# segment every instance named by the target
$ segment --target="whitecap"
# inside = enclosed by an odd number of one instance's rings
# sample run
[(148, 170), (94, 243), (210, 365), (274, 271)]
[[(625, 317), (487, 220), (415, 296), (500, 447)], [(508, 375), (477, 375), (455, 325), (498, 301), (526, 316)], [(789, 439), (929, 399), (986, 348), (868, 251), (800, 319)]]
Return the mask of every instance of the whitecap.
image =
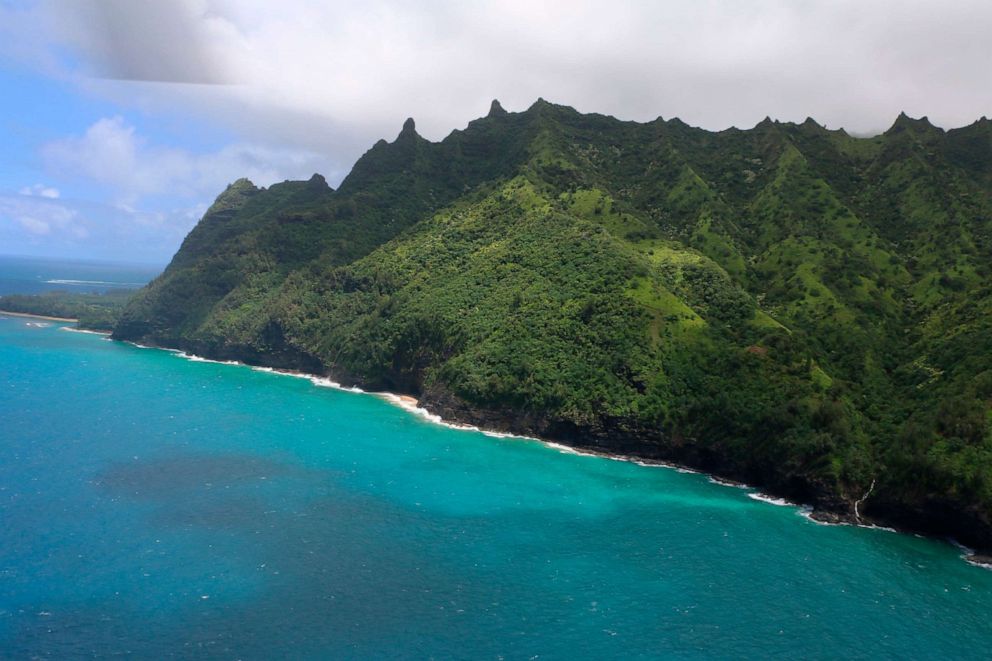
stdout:
[(180, 351), (176, 353), (177, 357), (183, 358), (193, 362), (197, 362), (226, 365), (239, 366), (244, 364), (237, 361), (229, 360), (229, 361), (209, 359), (201, 356)]
[(824, 526), (847, 526), (851, 524), (845, 522), (832, 522), (819, 520), (813, 516), (814, 508), (804, 505), (798, 507), (797, 514), (808, 521), (817, 525)]
[(46, 284), (84, 285), (100, 285), (122, 287), (141, 287), (146, 283), (138, 283), (90, 280), (64, 279), (50, 279), (45, 281)]
[(554, 449), (563, 454), (592, 457), (601, 456), (594, 453), (584, 451), (565, 445), (549, 441), (542, 441), (548, 447)]
[(343, 389), (340, 383), (334, 381), (326, 377), (310, 376), (309, 379), (315, 386), (332, 388), (335, 389)]
[(68, 326), (62, 326), (59, 330), (77, 333), (90, 334), (105, 336), (109, 336), (111, 332), (107, 331), (100, 331), (94, 330), (84, 329)]
[(741, 489), (748, 489), (747, 485), (738, 482), (727, 480), (714, 476), (708, 476), (707, 478), (710, 483), (715, 484), (721, 486), (734, 488)]
[(501, 432), (490, 430), (480, 430), (482, 434), (493, 438), (502, 439), (519, 439), (523, 440), (536, 441), (540, 442), (539, 439), (527, 436), (505, 432)]
[(746, 495), (755, 500), (778, 506), (787, 507), (800, 507), (798, 504), (784, 499), (771, 496), (758, 492), (751, 492)]
[(669, 462), (645, 460), (632, 458), (628, 460), (639, 466), (651, 468), (662, 468), (686, 474), (700, 474), (703, 472)]

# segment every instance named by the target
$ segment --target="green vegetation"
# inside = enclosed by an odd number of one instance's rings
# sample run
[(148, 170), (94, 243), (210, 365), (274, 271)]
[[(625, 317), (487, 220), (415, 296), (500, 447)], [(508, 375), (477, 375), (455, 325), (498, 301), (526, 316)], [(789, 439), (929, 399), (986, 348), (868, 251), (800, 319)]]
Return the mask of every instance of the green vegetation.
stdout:
[(60, 291), (55, 291), (37, 295), (10, 295), (0, 296), (0, 311), (74, 319), (78, 319), (78, 326), (85, 329), (109, 331), (113, 329), (126, 305), (137, 290), (117, 289), (102, 293), (75, 293)]
[(683, 461), (849, 516), (860, 499), (859, 513), (992, 548), (992, 135), (987, 120), (948, 132), (902, 115), (885, 135), (861, 140), (807, 121), (799, 125), (765, 121), (752, 129), (710, 133), (674, 120), (636, 124), (539, 101), (524, 113), (507, 113), (499, 107), (436, 144), (422, 139), (409, 120), (394, 143), (381, 141), (361, 158), (336, 192), (319, 177), (260, 189), (243, 179), (229, 187), (191, 233), (165, 273), (131, 300), (114, 330), (117, 337), (175, 346), (212, 356), (325, 372), (372, 387), (410, 392), (446, 415), (610, 450)]

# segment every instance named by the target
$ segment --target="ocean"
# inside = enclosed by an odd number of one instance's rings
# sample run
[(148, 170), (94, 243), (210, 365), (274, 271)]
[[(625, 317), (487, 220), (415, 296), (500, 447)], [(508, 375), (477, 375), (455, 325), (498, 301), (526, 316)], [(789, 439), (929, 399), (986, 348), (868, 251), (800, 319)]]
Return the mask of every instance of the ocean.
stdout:
[(163, 266), (118, 263), (0, 255), (0, 295), (11, 294), (34, 294), (58, 290), (78, 293), (105, 292), (112, 289), (135, 288), (143, 286), (163, 270)]
[(65, 329), (64, 324), (0, 316), (0, 658), (66, 658), (93, 657), (261, 659), (382, 658), (560, 659), (601, 658), (986, 658), (992, 646), (992, 572), (966, 563), (952, 544), (874, 529), (822, 525), (806, 519), (799, 507), (762, 502), (753, 490), (715, 484), (704, 475), (578, 454), (539, 442), (450, 428), (370, 394), (342, 391), (329, 383), (147, 349)]

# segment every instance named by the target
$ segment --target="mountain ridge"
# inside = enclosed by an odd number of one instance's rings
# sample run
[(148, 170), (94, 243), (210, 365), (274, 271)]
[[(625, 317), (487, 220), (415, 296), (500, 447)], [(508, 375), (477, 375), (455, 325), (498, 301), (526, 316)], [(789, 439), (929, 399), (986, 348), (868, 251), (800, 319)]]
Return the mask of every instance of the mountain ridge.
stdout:
[(901, 114), (888, 131), (868, 139), (816, 124), (762, 121), (752, 129), (708, 132), (675, 119), (636, 123), (538, 101), (524, 112), (508, 113), (494, 100), (488, 115), (434, 143), (419, 136), (411, 118), (393, 142), (378, 141), (334, 191), (320, 178), (259, 188), (240, 179), (219, 197), (162, 275), (130, 301), (114, 331), (114, 337), (190, 350), (203, 355), (325, 374), (366, 387), (411, 393), (445, 417), (606, 451), (685, 463), (817, 506), (822, 516), (896, 524), (902, 528), (955, 537), (981, 550), (992, 550), (992, 345), (986, 337), (992, 305), (992, 142), (987, 120), (947, 132)]

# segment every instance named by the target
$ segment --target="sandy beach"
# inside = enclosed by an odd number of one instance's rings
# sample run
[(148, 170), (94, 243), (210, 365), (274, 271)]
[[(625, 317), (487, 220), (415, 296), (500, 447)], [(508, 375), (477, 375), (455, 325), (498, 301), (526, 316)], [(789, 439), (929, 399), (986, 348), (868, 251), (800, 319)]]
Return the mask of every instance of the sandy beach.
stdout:
[(50, 316), (26, 313), (7, 311), (0, 310), (0, 315), (20, 317), (41, 319), (46, 320), (64, 322), (78, 322), (78, 319), (74, 318), (70, 318)]

